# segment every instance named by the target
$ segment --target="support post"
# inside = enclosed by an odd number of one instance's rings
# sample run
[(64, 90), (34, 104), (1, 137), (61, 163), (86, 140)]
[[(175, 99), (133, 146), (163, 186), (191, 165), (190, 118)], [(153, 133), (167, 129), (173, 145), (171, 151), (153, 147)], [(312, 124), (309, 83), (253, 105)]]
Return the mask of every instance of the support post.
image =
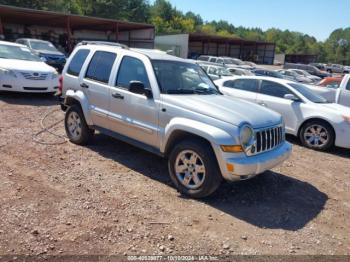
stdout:
[(0, 39), (3, 40), (5, 39), (3, 26), (1, 16), (0, 18)]
[(118, 42), (119, 42), (119, 25), (117, 22), (115, 25), (115, 36), (116, 34), (115, 41)]
[(73, 49), (72, 36), (72, 34), (70, 22), (70, 18), (68, 15), (66, 19), (66, 23), (67, 39), (67, 46), (69, 54)]

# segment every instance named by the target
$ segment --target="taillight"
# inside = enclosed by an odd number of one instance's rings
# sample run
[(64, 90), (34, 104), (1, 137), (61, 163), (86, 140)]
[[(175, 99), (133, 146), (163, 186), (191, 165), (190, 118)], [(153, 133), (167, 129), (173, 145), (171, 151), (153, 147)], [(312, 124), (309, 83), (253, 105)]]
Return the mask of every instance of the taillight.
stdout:
[(62, 93), (63, 87), (63, 78), (62, 74), (59, 78), (59, 83), (58, 90), (61, 94)]

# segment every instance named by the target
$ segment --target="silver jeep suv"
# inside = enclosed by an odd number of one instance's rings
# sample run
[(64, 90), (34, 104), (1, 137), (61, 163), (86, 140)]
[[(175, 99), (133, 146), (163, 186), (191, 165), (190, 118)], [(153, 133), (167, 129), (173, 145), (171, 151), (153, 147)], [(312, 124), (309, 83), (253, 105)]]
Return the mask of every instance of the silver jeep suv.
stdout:
[(69, 58), (62, 75), (62, 108), (66, 111), (65, 126), (67, 134), (71, 142), (81, 145), (88, 143), (96, 130), (103, 133), (167, 158), (171, 179), (180, 192), (195, 198), (205, 197), (213, 193), (219, 186), (222, 180), (235, 181), (248, 179), (278, 165), (288, 158), (291, 152), (291, 145), (285, 141), (284, 125), (280, 115), (263, 107), (247, 102), (222, 95), (203, 70), (197, 64), (154, 50), (130, 49), (123, 45), (97, 42), (82, 42), (75, 49)]

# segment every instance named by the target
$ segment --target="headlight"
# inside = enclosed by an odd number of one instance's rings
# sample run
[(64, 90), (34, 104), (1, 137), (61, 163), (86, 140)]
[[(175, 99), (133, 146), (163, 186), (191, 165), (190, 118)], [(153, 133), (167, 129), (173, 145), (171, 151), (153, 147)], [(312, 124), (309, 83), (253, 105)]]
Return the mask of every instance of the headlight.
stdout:
[(246, 147), (250, 146), (253, 142), (254, 134), (253, 128), (252, 127), (248, 125), (245, 125), (241, 127), (240, 132), (240, 140), (242, 147), (246, 148)]
[(52, 79), (56, 79), (57, 78), (59, 74), (57, 72), (53, 72), (52, 75)]
[(345, 116), (344, 114), (343, 119), (346, 123), (350, 124), (350, 116)]
[(16, 78), (17, 77), (14, 71), (8, 69), (2, 68), (0, 68), (0, 74), (1, 74), (14, 77)]

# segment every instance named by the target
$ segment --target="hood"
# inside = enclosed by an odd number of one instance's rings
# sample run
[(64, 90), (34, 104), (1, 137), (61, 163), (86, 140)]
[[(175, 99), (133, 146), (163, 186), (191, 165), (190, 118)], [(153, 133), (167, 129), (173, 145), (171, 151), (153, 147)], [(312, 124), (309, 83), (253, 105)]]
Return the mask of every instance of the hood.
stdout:
[(261, 128), (279, 124), (282, 120), (281, 115), (266, 108), (243, 100), (222, 95), (163, 95), (163, 101), (165, 102), (187, 110), (211, 117), (233, 125), (238, 126), (244, 123), (249, 123), (255, 128)]
[(337, 114), (349, 116), (350, 118), (350, 108), (339, 104), (331, 103), (329, 104), (321, 104), (322, 107), (332, 111)]
[(254, 68), (252, 66), (248, 65), (242, 65), (230, 64), (226, 64), (226, 67), (231, 68), (237, 68), (249, 70), (253, 70)]
[(311, 79), (303, 76), (299, 76), (298, 75), (297, 80), (305, 83), (310, 83), (313, 81)]
[(32, 61), (13, 59), (1, 59), (0, 57), (0, 67), (3, 68), (16, 71), (31, 71), (47, 73), (51, 73), (56, 71), (54, 68), (41, 61)]
[(320, 77), (312, 75), (308, 76), (309, 79), (316, 80), (320, 81), (322, 79)]
[(65, 55), (61, 52), (57, 50), (58, 51), (46, 50), (34, 50), (35, 52), (40, 54), (43, 55), (49, 55), (60, 56), (64, 56), (65, 58)]

